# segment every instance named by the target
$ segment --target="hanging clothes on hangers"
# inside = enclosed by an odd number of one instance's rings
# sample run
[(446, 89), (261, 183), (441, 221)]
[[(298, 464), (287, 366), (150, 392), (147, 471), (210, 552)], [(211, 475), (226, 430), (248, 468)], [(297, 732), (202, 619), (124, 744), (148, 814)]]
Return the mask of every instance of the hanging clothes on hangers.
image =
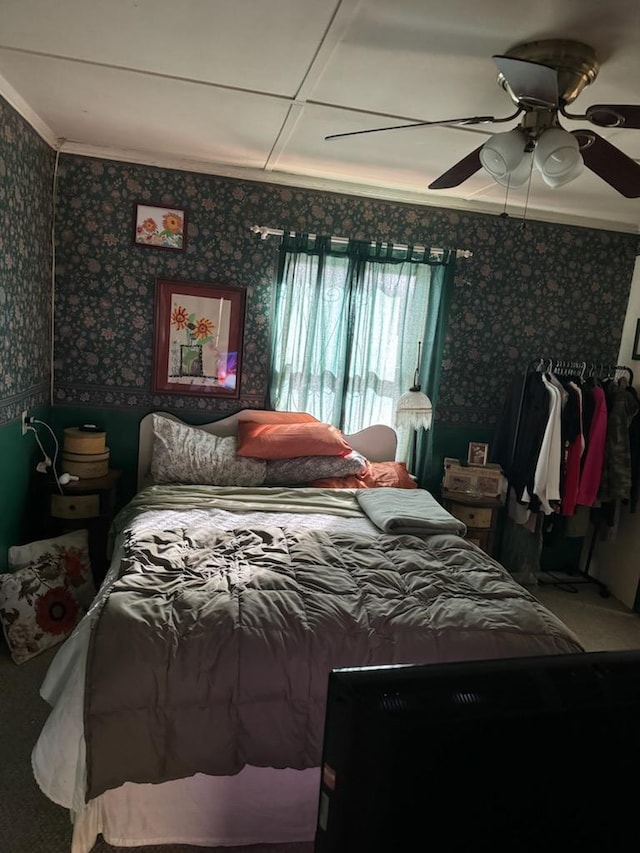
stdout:
[(570, 516), (574, 514), (579, 492), (581, 476), (581, 463), (586, 445), (583, 424), (583, 394), (582, 387), (573, 380), (569, 380), (569, 385), (577, 406), (577, 428), (572, 440), (567, 437), (563, 473), (564, 485), (560, 512), (565, 516)]
[(595, 503), (600, 486), (605, 454), (605, 444), (607, 432), (608, 412), (604, 389), (599, 385), (595, 385), (590, 393), (593, 400), (593, 412), (587, 435), (587, 442), (583, 458), (581, 475), (576, 503), (590, 508)]
[(502, 411), (490, 447), (490, 460), (500, 464), (510, 485), (514, 490), (517, 501), (521, 501), (526, 488), (528, 494), (532, 494), (537, 462), (545, 430), (549, 416), (549, 394), (543, 382), (541, 371), (528, 372), (524, 379), (520, 376), (514, 377), (510, 384)]
[(629, 499), (632, 485), (631, 468), (630, 425), (640, 408), (636, 394), (632, 393), (626, 383), (620, 384), (612, 380), (609, 384), (606, 392), (607, 396), (608, 412), (607, 432), (605, 444), (605, 456), (598, 498), (603, 503)]
[[(560, 472), (562, 456), (562, 439), (561, 422), (563, 399), (561, 391), (552, 380), (543, 373), (542, 380), (550, 396), (549, 403), (549, 414), (535, 470), (533, 494), (537, 499), (544, 514), (548, 515), (555, 511), (554, 503), (560, 501)], [(532, 501), (530, 496), (523, 495), (532, 505)]]
[[(620, 459), (620, 451), (615, 452), (616, 428), (609, 425), (610, 414), (615, 410), (614, 421), (625, 412), (632, 417), (640, 408), (637, 394), (633, 405), (615, 389), (609, 398), (598, 377), (610, 377), (616, 389), (627, 390), (614, 379), (621, 372), (633, 379), (630, 369), (583, 362), (563, 362), (542, 358), (528, 364), (523, 378), (511, 384), (492, 445), (492, 460), (500, 463), (508, 479), (509, 491), (504, 539), (509, 554), (500, 556), (513, 574), (523, 570), (530, 579), (533, 569), (532, 560), (539, 551), (544, 528), (545, 539), (550, 531), (561, 536), (576, 513), (582, 518), (609, 482), (615, 480), (619, 489), (629, 490), (630, 464), (626, 465), (627, 479), (615, 470), (616, 458)], [(527, 543), (526, 551), (529, 555), (526, 568), (518, 558), (517, 549), (523, 547), (523, 536)], [(588, 563), (583, 572), (586, 581), (599, 584), (604, 594), (609, 594), (604, 584), (588, 575)], [(602, 477), (608, 462), (613, 468), (609, 479)], [(640, 446), (638, 452), (638, 479), (640, 483)]]

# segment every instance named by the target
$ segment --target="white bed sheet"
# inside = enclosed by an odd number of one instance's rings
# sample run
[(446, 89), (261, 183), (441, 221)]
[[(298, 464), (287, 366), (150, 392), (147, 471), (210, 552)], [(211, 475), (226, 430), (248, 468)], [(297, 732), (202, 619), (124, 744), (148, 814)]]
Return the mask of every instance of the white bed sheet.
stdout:
[(71, 853), (89, 853), (100, 833), (110, 845), (124, 847), (163, 844), (185, 844), (210, 847), (312, 841), (315, 833), (320, 781), (320, 768), (301, 770), (262, 768), (246, 766), (238, 775), (230, 777), (215, 777), (198, 774), (192, 777), (156, 785), (126, 783), (95, 798), (75, 818)]
[[(126, 784), (85, 804), (85, 744), (83, 730), (84, 678), (88, 645), (92, 625), (99, 612), (101, 602), (116, 579), (122, 551), (121, 539), (117, 538), (109, 571), (92, 607), (60, 649), (47, 672), (40, 693), (53, 708), (32, 752), (33, 773), (40, 788), (48, 798), (71, 811), (74, 821), (73, 853), (88, 853), (100, 832), (110, 844), (125, 846), (166, 843), (184, 843), (213, 846), (312, 840), (315, 827), (319, 779), (317, 767), (302, 771), (247, 767), (235, 777), (214, 777), (201, 775), (156, 785)], [(314, 514), (272, 513), (242, 513), (241, 524), (292, 524), (300, 528), (353, 530), (364, 533), (380, 533), (367, 517), (346, 517)], [(212, 524), (227, 529), (238, 525), (238, 515), (227, 510), (153, 510), (141, 513), (132, 523), (129, 529), (190, 526)]]

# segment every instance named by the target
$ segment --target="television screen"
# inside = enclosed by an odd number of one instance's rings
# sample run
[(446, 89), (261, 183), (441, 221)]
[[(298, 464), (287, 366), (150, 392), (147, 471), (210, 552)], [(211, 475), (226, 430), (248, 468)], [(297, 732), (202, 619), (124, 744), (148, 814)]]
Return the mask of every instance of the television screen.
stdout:
[(325, 723), (321, 783), (315, 853), (373, 853), (377, 851), (518, 851), (627, 850), (637, 848), (640, 828), (637, 817), (637, 775), (640, 764), (640, 652), (605, 652), (439, 664), (341, 669), (330, 673)]

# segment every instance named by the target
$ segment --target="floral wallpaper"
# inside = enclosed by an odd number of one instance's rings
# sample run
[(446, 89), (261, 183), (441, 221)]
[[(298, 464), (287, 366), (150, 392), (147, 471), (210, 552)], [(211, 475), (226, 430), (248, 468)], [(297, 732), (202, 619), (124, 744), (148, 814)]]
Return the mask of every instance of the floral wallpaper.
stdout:
[(50, 355), (51, 229), (54, 152), (5, 100), (0, 97), (0, 424), (19, 418), (22, 410), (47, 405), (49, 397)]
[[(254, 224), (351, 236), (471, 249), (474, 257), (459, 261), (444, 356), (437, 419), (442, 424), (490, 425), (495, 419), (509, 377), (538, 355), (610, 362), (616, 358), (637, 245), (636, 236), (529, 221), (524, 229), (519, 219), (481, 215), (79, 157), (62, 154), (57, 175), (55, 401), (60, 404), (115, 406), (148, 410), (155, 407), (216, 415), (240, 407), (266, 404), (269, 340), (276, 239), (263, 241), (249, 230)], [(49, 378), (50, 240), (54, 152), (4, 100), (0, 99), (0, 258), (0, 424), (18, 417), (21, 410), (47, 404)], [(244, 354), (240, 400), (151, 394), (155, 280), (159, 277), (237, 285), (247, 288)], [(135, 200), (185, 209), (188, 213), (188, 239), (185, 253), (134, 245), (133, 208)]]
[[(472, 250), (473, 258), (459, 259), (443, 363), (437, 421), (444, 425), (492, 425), (511, 376), (537, 356), (610, 362), (616, 359), (638, 240), (632, 235), (529, 221), (523, 229), (520, 219), (461, 212), (108, 161), (62, 154), (58, 176), (55, 351), (55, 403), (63, 405), (110, 406), (148, 410), (153, 408), (216, 415), (241, 407), (266, 405), (269, 363), (269, 335), (277, 238), (262, 240), (249, 230), (253, 225)], [(247, 292), (244, 351), (240, 401), (151, 393), (154, 332), (154, 291), (156, 277), (243, 286)], [(134, 245), (132, 228), (135, 201), (188, 211), (187, 250), (182, 253)]]

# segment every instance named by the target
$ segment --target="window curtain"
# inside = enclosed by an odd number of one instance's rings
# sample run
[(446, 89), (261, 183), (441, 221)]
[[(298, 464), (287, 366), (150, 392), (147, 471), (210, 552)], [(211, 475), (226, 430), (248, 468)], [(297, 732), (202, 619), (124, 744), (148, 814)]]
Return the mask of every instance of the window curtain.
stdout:
[[(376, 422), (394, 425), (396, 400), (410, 387), (415, 372), (418, 341), (424, 341), (421, 370), (423, 389), (431, 396), (431, 386), (437, 391), (442, 344), (444, 339), (447, 278), (444, 273), (452, 264), (451, 252), (442, 260), (415, 256), (411, 247), (399, 251), (389, 244), (373, 245), (355, 241), (337, 246), (327, 237), (285, 236), (280, 245), (273, 333), (270, 398), (273, 408), (305, 411), (350, 433)], [(422, 454), (430, 453), (430, 444), (421, 443)]]
[(439, 480), (441, 472), (434, 472), (432, 468), (435, 426), (435, 416), (439, 394), (442, 362), (449, 311), (452, 298), (455, 273), (455, 253), (452, 252), (446, 262), (432, 268), (432, 272), (422, 354), (419, 374), (422, 382), (422, 390), (430, 397), (434, 411), (434, 425), (430, 431), (421, 430), (418, 436), (415, 472), (418, 482), (422, 487), (433, 489)]

